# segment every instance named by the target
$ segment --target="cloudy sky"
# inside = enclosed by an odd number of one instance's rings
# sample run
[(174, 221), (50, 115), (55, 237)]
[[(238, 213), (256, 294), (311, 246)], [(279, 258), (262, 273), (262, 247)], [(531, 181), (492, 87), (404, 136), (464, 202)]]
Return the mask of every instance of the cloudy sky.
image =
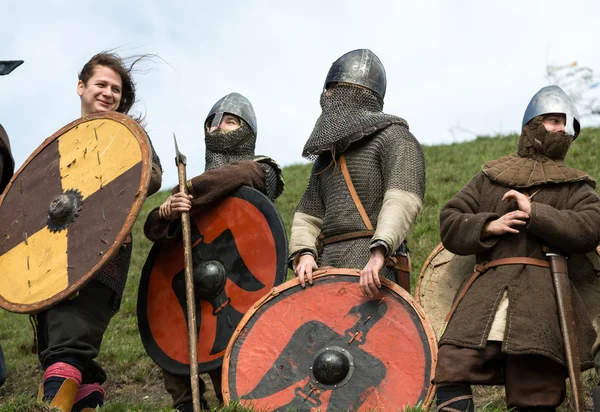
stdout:
[(204, 168), (203, 122), (214, 101), (234, 90), (250, 98), (257, 114), (259, 132), (257, 153), (270, 155), (283, 165), (302, 162), (301, 149), (320, 112), (319, 97), (329, 65), (344, 52), (359, 48), (371, 48), (386, 66), (388, 81), (385, 111), (405, 118), (421, 144), (430, 145), (459, 141), (483, 135), (513, 132), (520, 128), (522, 114), (532, 94), (549, 82), (545, 77), (546, 66), (574, 62), (600, 71), (600, 56), (598, 52), (600, 1), (494, 1), (342, 1), (306, 0), (293, 2), (280, 0), (183, 1), (25, 1), (4, 1), (1, 6), (0, 60), (21, 59), (26, 63), (8, 76), (0, 77), (0, 120), (10, 136), (17, 166), (48, 136), (80, 115), (80, 106), (76, 91), (77, 75), (84, 63), (98, 51), (116, 48), (122, 56), (143, 53), (156, 53), (164, 60), (144, 65), (147, 72), (136, 76), (140, 102), (135, 108), (146, 114), (149, 133), (165, 167), (164, 185), (171, 186), (176, 183), (172, 134), (177, 134), (180, 148), (188, 157), (188, 176), (200, 174)]

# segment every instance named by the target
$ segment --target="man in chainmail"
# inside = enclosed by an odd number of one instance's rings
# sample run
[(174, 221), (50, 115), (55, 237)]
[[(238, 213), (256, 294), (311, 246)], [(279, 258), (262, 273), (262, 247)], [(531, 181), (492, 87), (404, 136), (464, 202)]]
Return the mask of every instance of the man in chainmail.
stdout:
[[(434, 378), (438, 411), (474, 411), (470, 385), (505, 385), (507, 406), (510, 410), (548, 412), (555, 411), (565, 398), (566, 358), (558, 312), (556, 294), (546, 255), (549, 250), (555, 250), (564, 255), (576, 255), (593, 251), (600, 241), (600, 199), (594, 189), (597, 183), (587, 173), (567, 166), (564, 162), (569, 147), (580, 131), (578, 112), (572, 100), (558, 86), (546, 86), (534, 95), (525, 112), (516, 153), (487, 162), (479, 173), (444, 206), (440, 213), (440, 234), (444, 246), (456, 255), (476, 254), (475, 272), (458, 292), (439, 343), (438, 361)], [(574, 324), (582, 370), (593, 367), (592, 348), (595, 332), (585, 306), (576, 288), (571, 288)], [(594, 279), (596, 275), (591, 266), (582, 266), (578, 276)]]
[[(144, 227), (146, 236), (156, 243), (179, 235), (179, 220), (181, 213), (193, 209), (210, 207), (243, 184), (261, 191), (273, 201), (282, 193), (284, 184), (279, 166), (270, 157), (254, 155), (257, 132), (256, 118), (251, 104), (245, 97), (237, 93), (230, 93), (218, 101), (209, 112), (205, 122), (206, 167), (204, 173), (188, 181), (189, 196), (181, 193), (178, 186), (173, 190), (173, 194), (158, 208), (150, 212)], [(193, 410), (190, 376), (177, 376), (163, 370), (165, 386), (173, 399), (173, 406), (180, 411), (189, 412)], [(218, 400), (222, 403), (223, 399), (221, 391), (221, 367), (209, 372)], [(207, 391), (204, 382), (199, 379), (201, 402), (204, 409), (209, 409), (203, 395)]]
[[(89, 412), (104, 404), (104, 390), (101, 385), (106, 379), (106, 373), (94, 360), (98, 354), (103, 337), (111, 317), (118, 311), (126, 282), (132, 251), (132, 240), (130, 235), (116, 254), (78, 293), (74, 298), (62, 302), (36, 315), (37, 327), (37, 348), (39, 359), (45, 371), (40, 398), (63, 411)], [(115, 111), (127, 114), (135, 102), (135, 86), (131, 73), (134, 64), (141, 59), (137, 58), (129, 68), (117, 54), (102, 52), (92, 57), (84, 66), (80, 73), (77, 90), (81, 100), (81, 117), (92, 113)], [(159, 158), (152, 147), (152, 171), (149, 196), (161, 187), (162, 171)]]
[(405, 120), (382, 112), (386, 85), (385, 69), (378, 58), (371, 50), (362, 49), (349, 52), (334, 62), (327, 76), (321, 98), (322, 113), (303, 149), (303, 156), (314, 161), (308, 186), (294, 214), (289, 251), (290, 263), (303, 286), (312, 283), (312, 273), (317, 266), (354, 267), (361, 269), (360, 288), (365, 295), (373, 296), (381, 285), (379, 275), (397, 282), (409, 290), (409, 263), (406, 239), (414, 221), (422, 206), (425, 189), (425, 170), (423, 153), (419, 143), (411, 133)]
[[(14, 161), (12, 155), (9, 138), (3, 126), (0, 123), (0, 194), (2, 194), (14, 172)], [(0, 76), (7, 75), (24, 62), (20, 60), (18, 61), (0, 61)], [(0, 386), (3, 385), (6, 379), (6, 369), (3, 351), (0, 345)]]

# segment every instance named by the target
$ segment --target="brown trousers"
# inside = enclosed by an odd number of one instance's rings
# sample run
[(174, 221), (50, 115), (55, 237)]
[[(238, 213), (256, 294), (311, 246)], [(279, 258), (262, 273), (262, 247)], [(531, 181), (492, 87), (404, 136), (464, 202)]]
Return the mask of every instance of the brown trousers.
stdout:
[(507, 407), (556, 407), (564, 401), (566, 390), (565, 380), (568, 375), (567, 368), (544, 356), (531, 354), (523, 355), (508, 355), (501, 351), (502, 342), (488, 341), (487, 345), (481, 349), (464, 348), (452, 345), (443, 345), (439, 348), (437, 365), (433, 383), (439, 386), (453, 384), (493, 385), (505, 385)]

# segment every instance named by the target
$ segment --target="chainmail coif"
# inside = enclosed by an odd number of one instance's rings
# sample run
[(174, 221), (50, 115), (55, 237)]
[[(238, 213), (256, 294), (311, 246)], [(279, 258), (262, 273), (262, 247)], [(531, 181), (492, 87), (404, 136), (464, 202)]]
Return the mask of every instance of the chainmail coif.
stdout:
[(206, 149), (205, 160), (206, 162), (205, 171), (212, 170), (222, 166), (230, 164), (237, 161), (252, 159), (255, 157), (254, 152), (255, 151), (256, 137), (254, 133), (247, 123), (243, 119), (241, 127), (233, 131), (224, 131), (220, 130), (210, 133), (205, 130), (205, 139)]
[(406, 121), (399, 117), (383, 113), (383, 99), (374, 92), (368, 89), (350, 85), (338, 84), (329, 96), (324, 92), (321, 96), (320, 103), (323, 112), (317, 120), (314, 128), (304, 147), (302, 154), (305, 158), (314, 161), (319, 154), (327, 152), (342, 153), (354, 142), (392, 124), (401, 124), (408, 128)]

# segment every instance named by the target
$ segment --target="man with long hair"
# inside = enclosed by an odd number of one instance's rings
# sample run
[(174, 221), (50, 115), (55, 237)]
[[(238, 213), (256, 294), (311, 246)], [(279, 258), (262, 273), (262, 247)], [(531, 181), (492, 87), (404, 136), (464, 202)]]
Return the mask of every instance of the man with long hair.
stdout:
[[(119, 309), (127, 277), (132, 251), (131, 235), (128, 237), (114, 258), (105, 264), (92, 280), (81, 289), (76, 297), (62, 302), (36, 315), (37, 325), (37, 348), (40, 361), (45, 372), (40, 392), (41, 399), (64, 411), (87, 412), (103, 405), (104, 391), (101, 385), (106, 379), (106, 373), (94, 360), (98, 355), (103, 337), (111, 318)], [(115, 111), (127, 115), (136, 101), (136, 91), (131, 69), (141, 59), (137, 57), (129, 67), (116, 53), (102, 52), (92, 57), (84, 66), (79, 75), (77, 91), (81, 101), (81, 117), (94, 113)], [(157, 191), (161, 187), (162, 171), (159, 158), (152, 148), (152, 172), (149, 195)]]

